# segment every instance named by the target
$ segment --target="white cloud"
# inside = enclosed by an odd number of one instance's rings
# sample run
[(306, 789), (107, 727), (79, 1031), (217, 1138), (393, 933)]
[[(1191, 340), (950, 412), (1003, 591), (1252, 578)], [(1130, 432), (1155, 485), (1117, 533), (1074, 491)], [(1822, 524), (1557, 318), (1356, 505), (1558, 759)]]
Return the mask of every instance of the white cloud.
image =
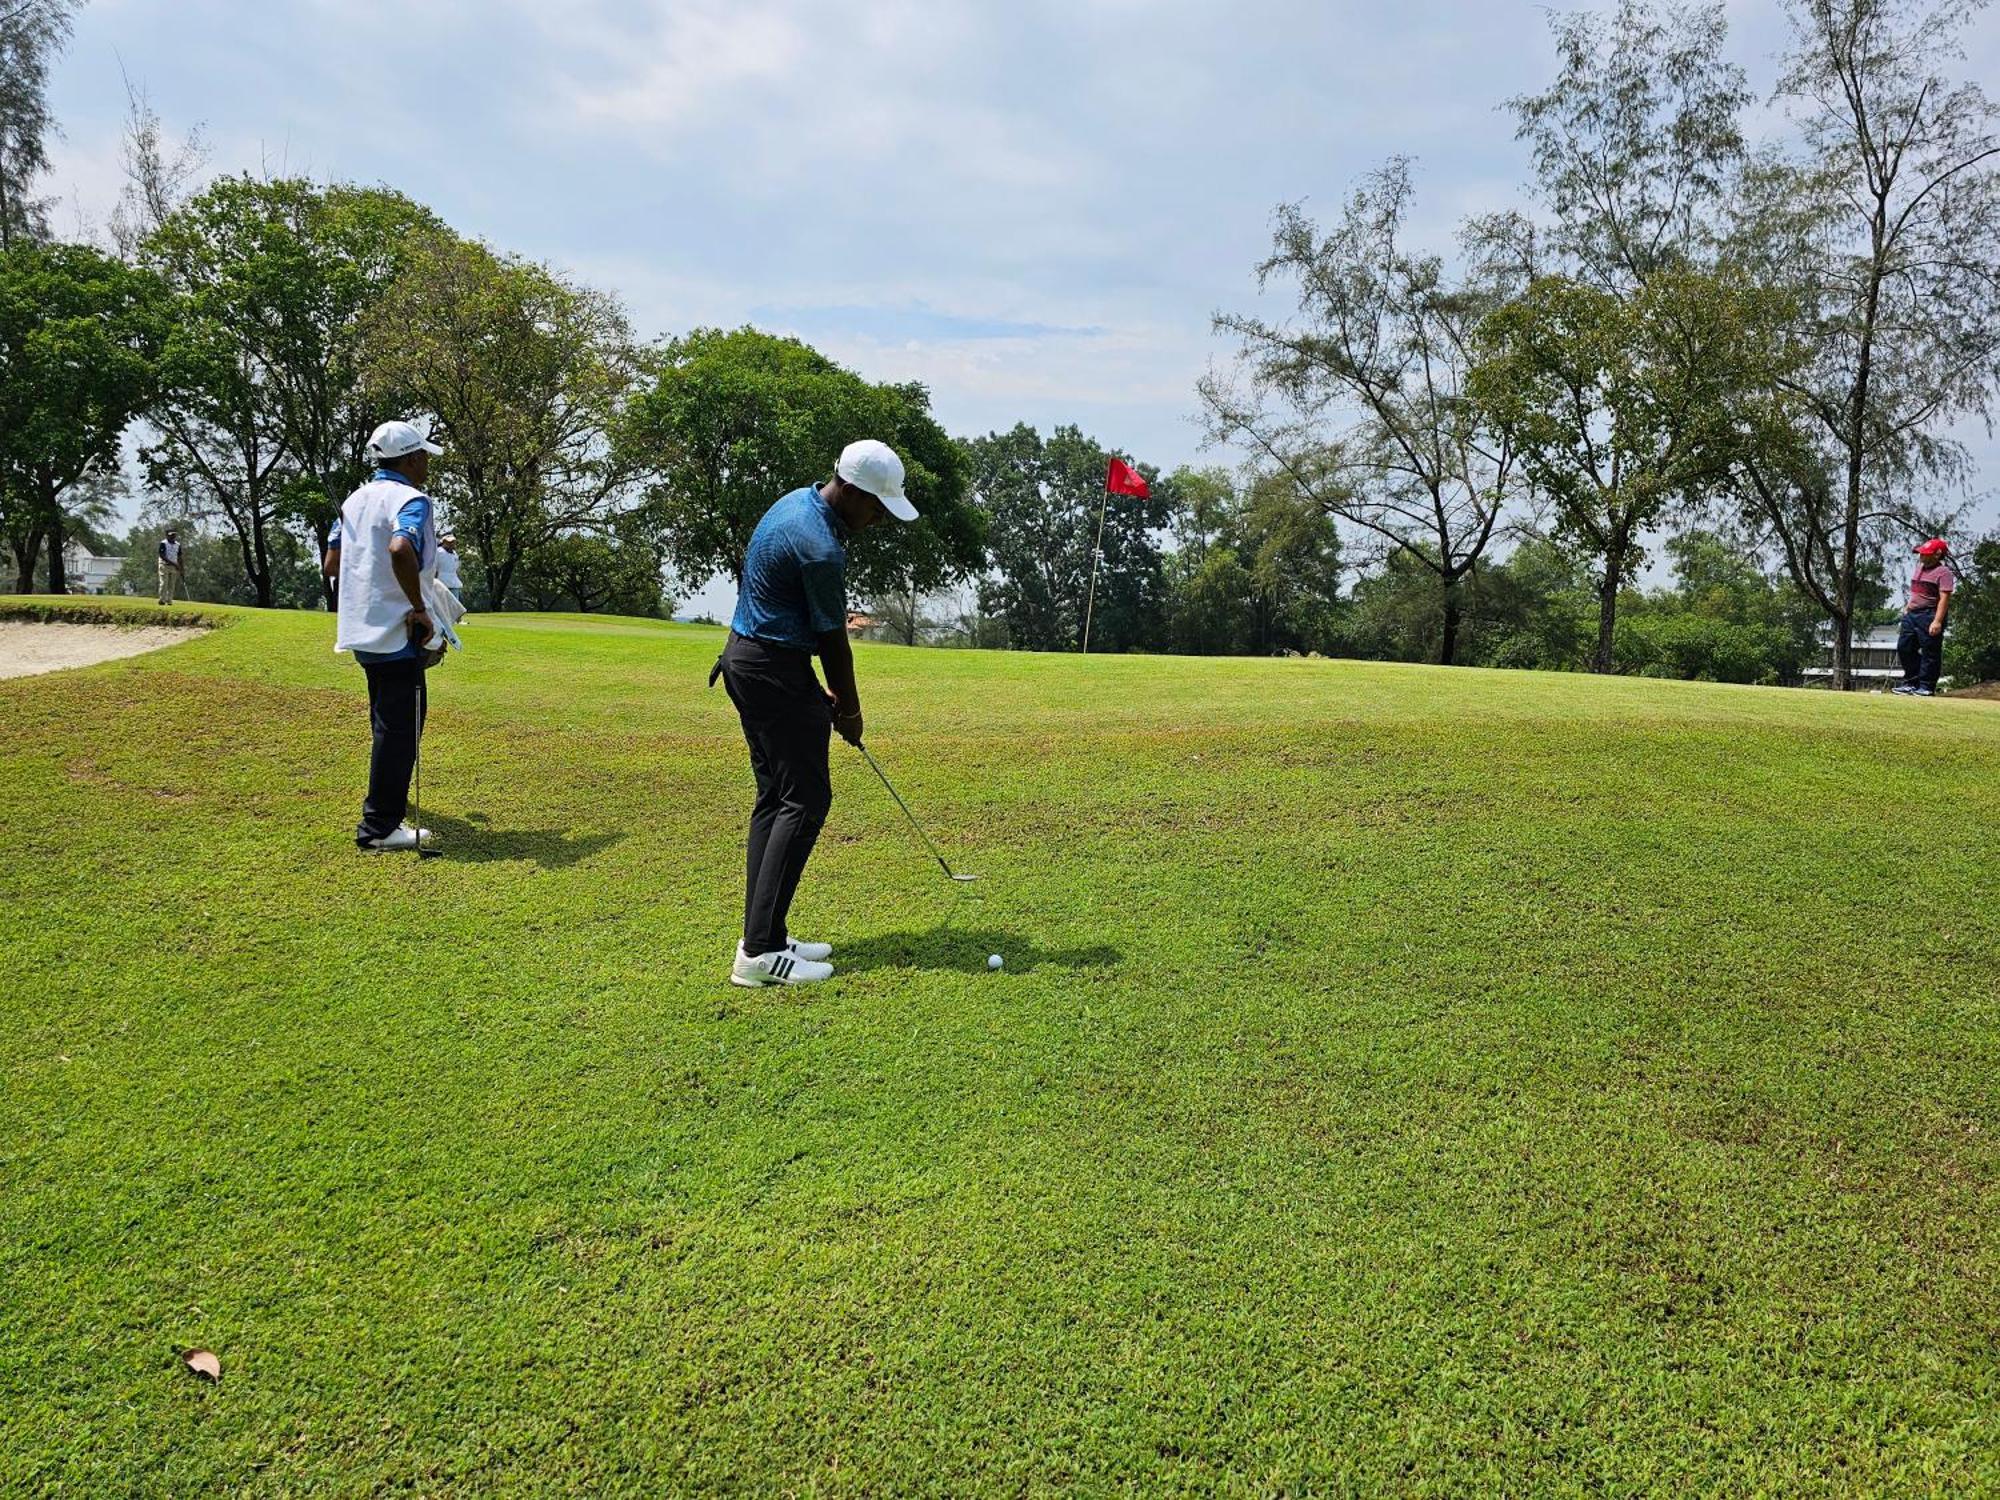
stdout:
[[(809, 47), (798, 21), (773, 4), (686, 3), (656, 8), (651, 27), (635, 28), (601, 17), (579, 21), (571, 9), (552, 30), (570, 48), (585, 43), (594, 54), (588, 76), (571, 75), (563, 92), (566, 102), (583, 121), (608, 123), (645, 131), (655, 139), (670, 137), (678, 128), (709, 119), (717, 108), (744, 101), (752, 85), (773, 90), (801, 78)], [(600, 69), (622, 74), (607, 86), (596, 81)]]

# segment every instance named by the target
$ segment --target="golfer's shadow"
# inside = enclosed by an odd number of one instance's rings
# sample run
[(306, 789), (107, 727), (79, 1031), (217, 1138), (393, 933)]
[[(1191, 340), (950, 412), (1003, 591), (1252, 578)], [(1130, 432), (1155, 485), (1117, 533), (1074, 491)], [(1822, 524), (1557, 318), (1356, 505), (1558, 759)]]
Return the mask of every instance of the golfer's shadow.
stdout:
[(994, 929), (964, 928), (948, 925), (920, 930), (878, 934), (838, 945), (834, 959), (837, 972), (850, 973), (882, 968), (903, 968), (933, 971), (985, 972), (990, 954), (1001, 954), (1007, 973), (1029, 973), (1041, 966), (1071, 969), (1109, 967), (1124, 961), (1122, 951), (1104, 944), (1073, 948), (1046, 948), (1014, 933)]
[(485, 814), (474, 812), (459, 818), (424, 809), (423, 823), (435, 833), (437, 846), (448, 859), (459, 862), (529, 861), (545, 869), (567, 868), (616, 844), (625, 837), (625, 832), (579, 833), (563, 829), (510, 829), (494, 827)]

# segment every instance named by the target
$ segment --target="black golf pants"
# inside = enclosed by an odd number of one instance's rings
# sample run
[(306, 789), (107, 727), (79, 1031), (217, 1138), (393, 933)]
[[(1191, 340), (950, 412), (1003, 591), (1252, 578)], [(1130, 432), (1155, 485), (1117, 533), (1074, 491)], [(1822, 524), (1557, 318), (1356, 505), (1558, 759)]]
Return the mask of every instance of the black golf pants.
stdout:
[(356, 835), (357, 845), (393, 832), (406, 817), (412, 771), (416, 763), (419, 737), (427, 704), (425, 663), (419, 658), (364, 665), (368, 687), (372, 743), (368, 789)]
[(758, 791), (749, 826), (743, 944), (750, 957), (781, 950), (788, 938), (787, 913), (832, 802), (829, 767), (831, 709), (807, 653), (732, 634), (722, 656), (722, 679), (741, 720)]

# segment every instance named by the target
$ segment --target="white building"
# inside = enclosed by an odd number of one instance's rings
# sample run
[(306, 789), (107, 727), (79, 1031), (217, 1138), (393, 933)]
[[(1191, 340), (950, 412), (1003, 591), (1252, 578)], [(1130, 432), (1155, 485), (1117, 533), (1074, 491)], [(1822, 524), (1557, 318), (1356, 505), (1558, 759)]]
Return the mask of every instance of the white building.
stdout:
[[(1855, 684), (1868, 687), (1878, 687), (1902, 680), (1902, 667), (1897, 652), (1899, 625), (1890, 624), (1870, 627), (1854, 636), (1851, 643), (1850, 676)], [(1832, 640), (1829, 634), (1821, 642), (1826, 655), (1822, 663), (1805, 668), (1802, 675), (1807, 684), (1830, 682), (1832, 675)]]
[(64, 559), (66, 577), (72, 588), (91, 594), (103, 594), (112, 589), (125, 561), (124, 557), (99, 557), (80, 544), (72, 543), (65, 548)]

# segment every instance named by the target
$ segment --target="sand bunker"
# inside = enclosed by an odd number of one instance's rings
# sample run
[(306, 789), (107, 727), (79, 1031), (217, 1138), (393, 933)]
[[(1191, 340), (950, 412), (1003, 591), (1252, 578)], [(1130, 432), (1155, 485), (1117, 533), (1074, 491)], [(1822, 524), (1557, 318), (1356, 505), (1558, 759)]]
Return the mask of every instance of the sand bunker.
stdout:
[(91, 624), (21, 622), (0, 620), (0, 678), (33, 675), (137, 655), (188, 640), (206, 632), (198, 628), (163, 626), (126, 627)]

